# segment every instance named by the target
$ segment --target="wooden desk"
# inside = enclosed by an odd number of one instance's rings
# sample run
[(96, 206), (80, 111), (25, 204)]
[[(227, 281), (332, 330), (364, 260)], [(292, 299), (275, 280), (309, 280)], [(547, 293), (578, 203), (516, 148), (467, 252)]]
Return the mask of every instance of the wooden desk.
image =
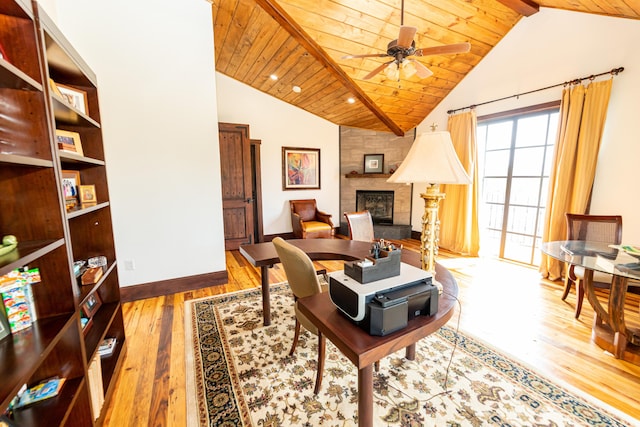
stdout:
[[(351, 261), (364, 258), (370, 254), (371, 243), (340, 239), (292, 239), (286, 241), (303, 250), (312, 260), (340, 260)], [(239, 252), (253, 265), (261, 268), (261, 277), (263, 308), (263, 316), (264, 326), (271, 325), (269, 279), (268, 268), (280, 262), (274, 245), (270, 242), (239, 246)], [(414, 266), (421, 267), (419, 253), (403, 250), (401, 261)]]
[(326, 292), (303, 298), (298, 300), (298, 307), (301, 313), (307, 317), (358, 369), (358, 418), (359, 426), (371, 426), (373, 422), (373, 366), (376, 361), (405, 347), (408, 360), (414, 360), (416, 342), (436, 331), (450, 319), (454, 311), (455, 298), (458, 294), (458, 285), (448, 270), (437, 264), (436, 273), (438, 280), (443, 285), (444, 293), (440, 295), (438, 313), (432, 317), (420, 316), (410, 321), (406, 328), (386, 336), (382, 337), (370, 335), (352, 322), (337, 309)]

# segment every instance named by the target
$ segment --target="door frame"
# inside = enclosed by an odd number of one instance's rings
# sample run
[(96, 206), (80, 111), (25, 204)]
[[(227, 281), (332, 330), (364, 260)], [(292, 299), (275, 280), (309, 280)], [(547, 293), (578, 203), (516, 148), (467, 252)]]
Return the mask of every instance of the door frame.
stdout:
[(260, 153), (261, 147), (261, 140), (255, 139), (250, 139), (251, 149), (252, 190), (252, 193), (254, 201), (254, 242), (259, 243), (264, 242), (263, 222), (261, 174), (261, 157)]

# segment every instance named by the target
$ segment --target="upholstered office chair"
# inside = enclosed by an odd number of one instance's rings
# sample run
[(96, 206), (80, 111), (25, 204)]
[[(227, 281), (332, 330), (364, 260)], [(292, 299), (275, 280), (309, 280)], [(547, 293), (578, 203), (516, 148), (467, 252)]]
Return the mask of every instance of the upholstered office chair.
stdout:
[(296, 238), (332, 238), (335, 232), (331, 218), (333, 216), (317, 209), (316, 199), (305, 199), (303, 200), (290, 200), (291, 217), (293, 233)]
[(370, 242), (374, 241), (374, 230), (372, 218), (370, 213), (367, 209), (363, 211), (355, 212), (344, 212), (344, 215), (347, 221), (349, 230), (349, 235), (351, 240)]
[[(622, 217), (615, 215), (587, 215), (566, 213), (567, 235), (567, 240), (586, 240), (606, 243), (611, 244), (620, 244), (622, 240)], [(584, 268), (580, 266), (567, 265), (567, 272), (565, 276), (565, 288), (561, 300), (565, 300), (568, 295), (573, 284), (576, 286), (576, 298), (575, 319), (579, 318), (584, 298), (584, 287), (583, 283), (584, 273)], [(607, 289), (611, 286), (612, 276), (604, 273), (594, 272), (594, 287)]]
[(288, 243), (279, 236), (272, 240), (285, 271), (289, 285), (294, 295), (294, 307), (296, 320), (294, 340), (289, 354), (293, 355), (299, 339), (301, 325), (310, 332), (318, 336), (318, 348), (317, 373), (314, 393), (317, 395), (320, 389), (322, 380), (324, 365), (326, 342), (324, 335), (298, 310), (297, 299), (327, 291), (326, 286), (322, 286), (312, 261), (302, 250)]

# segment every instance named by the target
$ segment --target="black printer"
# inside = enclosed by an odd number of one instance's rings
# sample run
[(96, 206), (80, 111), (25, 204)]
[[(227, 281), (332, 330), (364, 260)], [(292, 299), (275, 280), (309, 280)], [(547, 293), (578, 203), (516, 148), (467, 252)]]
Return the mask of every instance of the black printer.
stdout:
[(370, 334), (381, 336), (386, 335), (406, 327), (408, 321), (420, 315), (432, 316), (438, 312), (438, 289), (432, 282), (432, 277), (431, 273), (401, 262), (399, 275), (363, 284), (341, 271), (334, 272), (329, 274), (329, 293), (332, 301), (340, 311)]

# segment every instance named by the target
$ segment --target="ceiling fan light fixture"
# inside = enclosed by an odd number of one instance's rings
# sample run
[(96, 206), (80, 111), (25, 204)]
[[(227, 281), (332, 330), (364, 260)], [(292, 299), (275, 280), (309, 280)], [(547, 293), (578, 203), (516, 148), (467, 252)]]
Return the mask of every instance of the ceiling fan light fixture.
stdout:
[(417, 70), (415, 65), (413, 61), (404, 59), (402, 62), (402, 72), (405, 78), (409, 78), (416, 74)]
[(278, 80), (278, 76), (274, 74), (271, 74), (270, 77), (271, 80), (276, 81)]
[(398, 65), (396, 61), (392, 61), (384, 70), (384, 72), (388, 79), (393, 80), (398, 80), (400, 76), (400, 70)]

